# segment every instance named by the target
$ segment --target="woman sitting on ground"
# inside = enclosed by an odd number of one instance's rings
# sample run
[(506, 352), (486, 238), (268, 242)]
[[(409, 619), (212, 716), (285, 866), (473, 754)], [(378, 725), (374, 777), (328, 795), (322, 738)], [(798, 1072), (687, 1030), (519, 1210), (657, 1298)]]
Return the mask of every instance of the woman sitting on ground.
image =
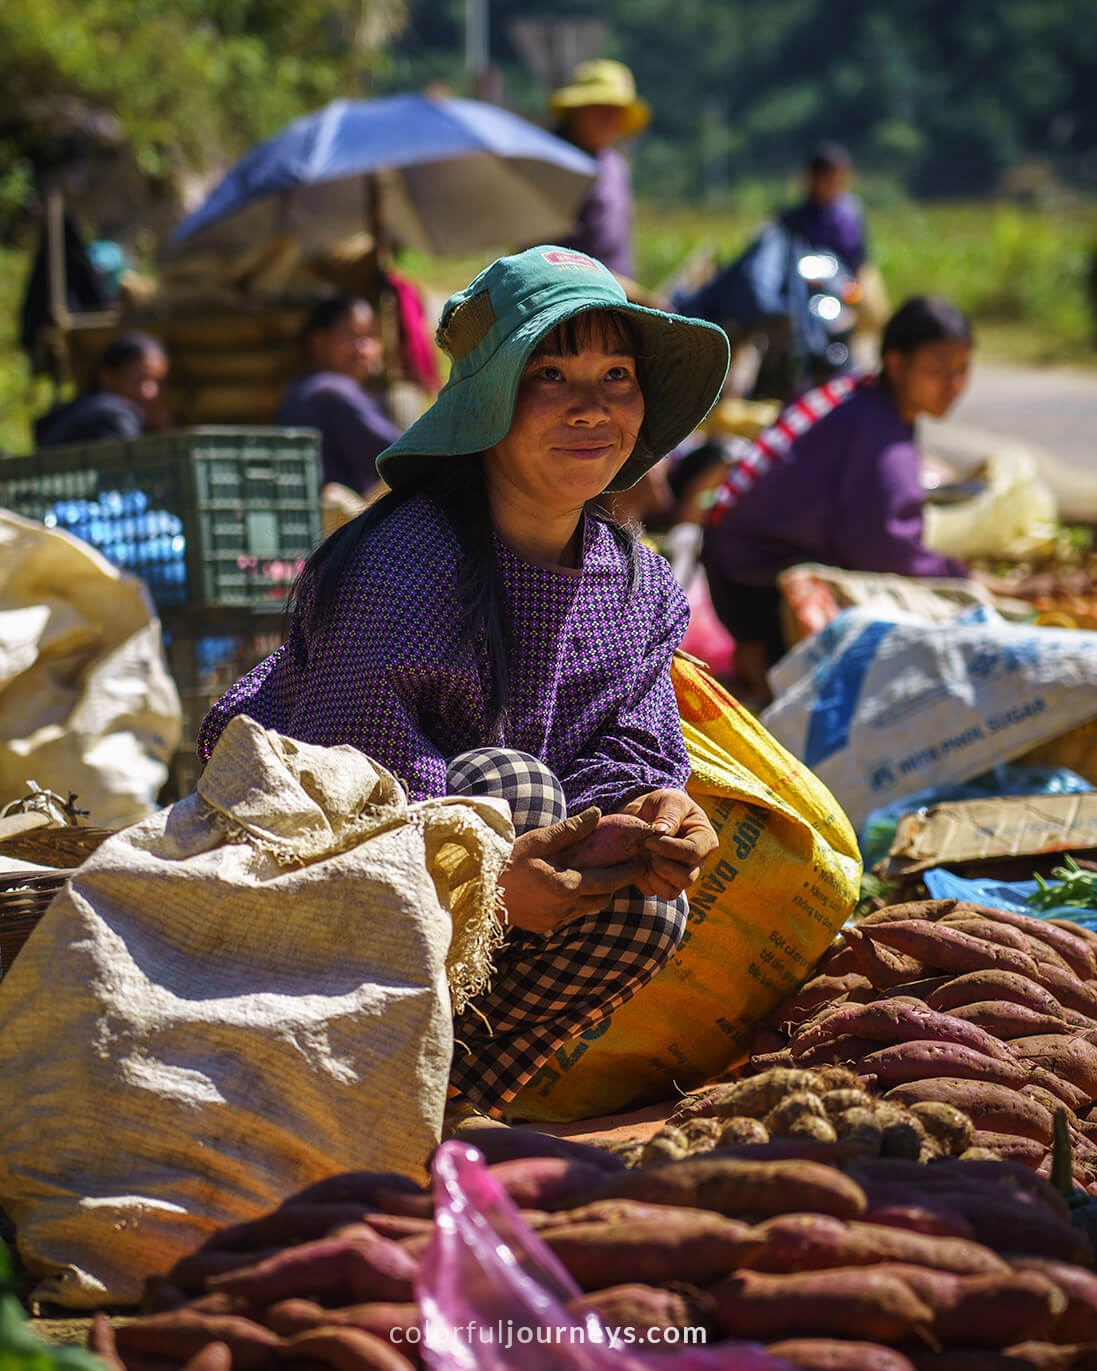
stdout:
[(162, 387), (169, 369), (168, 359), (162, 345), (146, 333), (130, 332), (115, 339), (106, 346), (94, 367), (91, 388), (70, 402), (53, 408), (35, 423), (35, 439), (39, 447), (137, 438), (144, 432), (167, 427), (168, 421), (162, 405)]
[[(719, 393), (729, 360), (726, 336), (714, 326), (631, 305), (609, 269), (582, 254), (546, 245), (494, 263), (444, 307), (438, 338), (453, 360), (450, 378), (432, 406), (378, 461), (390, 493), (326, 541), (303, 569), (287, 643), (222, 696), (202, 725), (198, 751), (207, 759), (228, 717), (245, 711), (261, 724), (310, 743), (356, 745), (405, 780), (411, 800), (446, 794), (493, 795), (508, 801), (518, 836), (501, 886), (509, 928), (490, 992), (458, 1024), (453, 1087), (481, 1108), (500, 1112), (560, 1046), (604, 1019), (663, 966), (684, 936), (687, 888), (717, 841), (707, 818), (683, 789), (690, 771), (670, 677), (670, 660), (686, 628), (687, 604), (666, 563), (596, 508), (602, 491), (628, 488), (700, 422)], [(601, 812), (635, 815), (652, 825), (643, 859), (582, 872), (570, 866), (568, 848), (593, 830)]]
[(736, 673), (756, 701), (769, 698), (764, 675), (784, 651), (777, 574), (796, 563), (814, 562), (855, 571), (890, 572), (912, 577), (965, 577), (965, 564), (932, 552), (923, 543), (924, 490), (914, 421), (922, 414), (943, 418), (959, 397), (967, 381), (973, 342), (970, 324), (960, 312), (944, 301), (919, 296), (905, 302), (884, 327), (880, 371), (859, 381), (840, 376), (795, 402), (728, 468), (705, 528), (702, 557), (715, 611), (736, 641)]
[(382, 346), (373, 309), (364, 299), (345, 293), (319, 302), (304, 326), (303, 339), (309, 371), (289, 388), (274, 419), (277, 425), (317, 428), (321, 435), (322, 484), (336, 483), (363, 495), (377, 485), (376, 458), (401, 432), (379, 405), (361, 386), (364, 381), (381, 370)]

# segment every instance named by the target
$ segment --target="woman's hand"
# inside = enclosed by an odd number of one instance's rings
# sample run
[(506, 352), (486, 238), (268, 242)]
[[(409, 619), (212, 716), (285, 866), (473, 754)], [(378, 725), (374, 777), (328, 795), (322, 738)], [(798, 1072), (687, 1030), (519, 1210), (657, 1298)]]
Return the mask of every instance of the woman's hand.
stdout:
[(644, 841), (650, 859), (648, 869), (634, 884), (645, 894), (673, 900), (698, 878), (703, 861), (717, 847), (717, 836), (705, 813), (686, 792), (674, 789), (659, 789), (640, 796), (623, 806), (621, 812), (633, 815), (651, 824), (656, 832)]
[(647, 867), (640, 861), (580, 871), (569, 867), (557, 854), (567, 857), (563, 850), (592, 833), (601, 815), (595, 806), (548, 827), (531, 830), (515, 839), (510, 861), (498, 881), (511, 926), (544, 936), (572, 919), (601, 911), (617, 890), (640, 883)]

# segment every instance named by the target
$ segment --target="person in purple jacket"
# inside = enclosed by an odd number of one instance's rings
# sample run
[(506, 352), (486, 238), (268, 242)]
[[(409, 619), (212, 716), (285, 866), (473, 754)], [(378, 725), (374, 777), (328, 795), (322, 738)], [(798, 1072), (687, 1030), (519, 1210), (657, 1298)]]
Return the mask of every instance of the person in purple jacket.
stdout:
[(310, 369), (286, 393), (274, 419), (277, 426), (317, 428), (321, 434), (322, 484), (337, 483), (365, 495), (378, 484), (376, 460), (381, 451), (399, 436), (400, 430), (362, 386), (363, 380), (380, 369), (382, 349), (373, 308), (364, 300), (348, 293), (324, 299), (313, 308), (302, 334)]
[(597, 258), (623, 279), (630, 280), (635, 272), (633, 252), (633, 201), (629, 163), (612, 144), (640, 133), (650, 121), (651, 109), (647, 102), (637, 96), (633, 74), (625, 64), (608, 59), (597, 59), (577, 64), (570, 82), (553, 93), (550, 107), (559, 121), (559, 134), (598, 161), (598, 173), (577, 213), (574, 228), (562, 244)]
[(807, 164), (807, 193), (804, 201), (784, 213), (782, 218), (787, 227), (804, 239), (816, 250), (833, 252), (856, 277), (867, 259), (863, 214), (860, 202), (849, 190), (852, 177), (852, 159), (842, 145), (827, 142), (815, 149)]
[(784, 652), (777, 576), (783, 569), (805, 561), (857, 571), (892, 572), (907, 576), (965, 577), (965, 564), (930, 551), (922, 542), (924, 494), (914, 420), (923, 413), (941, 419), (959, 398), (967, 379), (973, 344), (971, 325), (957, 309), (941, 300), (917, 296), (905, 302), (888, 321), (882, 337), (880, 372), (857, 380), (843, 375), (798, 399), (729, 466), (706, 523), (702, 556), (715, 611), (736, 641), (736, 673), (758, 699), (767, 696), (765, 673)]
[[(227, 719), (240, 712), (305, 743), (355, 745), (402, 778), (412, 801), (448, 794), (488, 794), (508, 802), (518, 836), (500, 886), (509, 927), (491, 990), (459, 1021), (451, 1087), (472, 1105), (500, 1112), (559, 1046), (601, 1021), (663, 966), (683, 938), (687, 889), (717, 841), (710, 823), (684, 788), (690, 772), (669, 666), (687, 625), (688, 604), (667, 563), (597, 508), (598, 495), (627, 488), (698, 425), (720, 392), (730, 356), (726, 336), (716, 326), (633, 305), (608, 268), (575, 250), (543, 245), (495, 262), (445, 304), (437, 338), (453, 360), (449, 378), (432, 406), (377, 462), (391, 492), (324, 542), (302, 571), (287, 642), (217, 701), (200, 729), (199, 754), (208, 758)], [(586, 871), (571, 866), (568, 850), (609, 813), (627, 813), (651, 824), (642, 859)]]

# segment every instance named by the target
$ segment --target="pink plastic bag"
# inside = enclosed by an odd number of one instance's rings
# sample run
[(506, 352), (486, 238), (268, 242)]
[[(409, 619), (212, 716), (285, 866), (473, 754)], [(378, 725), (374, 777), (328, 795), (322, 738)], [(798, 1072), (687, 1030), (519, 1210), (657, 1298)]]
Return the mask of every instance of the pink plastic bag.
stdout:
[(423, 1361), (430, 1371), (632, 1371), (796, 1371), (789, 1364), (767, 1354), (759, 1344), (741, 1342), (686, 1346), (686, 1330), (682, 1330), (678, 1343), (656, 1341), (665, 1330), (605, 1328), (593, 1313), (579, 1320), (566, 1311), (563, 1304), (582, 1293), (547, 1246), (533, 1233), (487, 1168), (478, 1149), (454, 1140), (437, 1149), (432, 1166), (436, 1231), (421, 1261), (416, 1287), (423, 1323)]

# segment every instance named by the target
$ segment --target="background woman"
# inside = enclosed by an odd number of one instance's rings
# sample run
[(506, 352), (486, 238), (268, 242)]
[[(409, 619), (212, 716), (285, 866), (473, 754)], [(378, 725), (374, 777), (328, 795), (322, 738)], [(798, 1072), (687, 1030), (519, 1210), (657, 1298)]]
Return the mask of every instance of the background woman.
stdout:
[(635, 273), (633, 250), (633, 202), (629, 164), (613, 144), (642, 132), (652, 118), (649, 104), (637, 96), (633, 74), (625, 64), (608, 59), (597, 59), (578, 64), (569, 83), (553, 92), (551, 110), (559, 121), (558, 133), (597, 160), (598, 173), (577, 213), (575, 226), (565, 244), (596, 258), (628, 281)]
[(702, 557), (715, 610), (736, 641), (736, 674), (758, 700), (768, 698), (764, 673), (785, 651), (779, 615), (778, 572), (804, 561), (852, 570), (890, 572), (907, 576), (964, 577), (964, 563), (933, 553), (922, 542), (924, 495), (914, 421), (923, 413), (941, 419), (959, 398), (968, 377), (973, 342), (970, 324), (958, 310), (941, 300), (917, 296), (904, 303), (887, 323), (881, 342), (881, 371), (858, 382), (842, 376), (793, 403), (729, 468), (706, 526)]
[[(684, 932), (685, 891), (716, 840), (708, 820), (683, 789), (690, 771), (669, 674), (670, 660), (687, 624), (686, 602), (666, 563), (594, 507), (602, 491), (627, 488), (698, 424), (719, 393), (728, 362), (727, 337), (716, 327), (632, 305), (609, 270), (575, 250), (540, 246), (494, 263), (444, 307), (438, 338), (453, 360), (450, 378), (431, 408), (378, 461), (391, 493), (324, 543), (303, 571), (288, 642), (223, 696), (202, 725), (198, 750), (207, 758), (227, 718), (239, 712), (308, 743), (356, 745), (404, 779), (412, 800), (451, 793), (490, 794), (508, 801), (519, 836), (501, 886), (509, 927), (491, 992), (458, 1025), (454, 1087), (482, 1107), (500, 1111), (556, 1049), (622, 1004), (670, 958)], [(614, 810), (640, 817), (653, 829), (637, 859), (585, 871), (571, 866), (567, 849)]]
[(318, 302), (305, 325), (303, 337), (309, 371), (289, 388), (275, 417), (276, 425), (314, 427), (321, 433), (322, 484), (336, 483), (363, 495), (377, 485), (376, 460), (381, 451), (398, 437), (400, 430), (362, 386), (367, 377), (378, 372), (382, 363), (382, 345), (373, 308), (364, 299), (344, 293)]
[(72, 401), (50, 410), (35, 425), (36, 443), (41, 447), (73, 443), (132, 439), (149, 430), (166, 428), (168, 423), (162, 400), (162, 388), (170, 367), (162, 345), (146, 333), (130, 332), (112, 340), (103, 351), (96, 364), (90, 389)]

